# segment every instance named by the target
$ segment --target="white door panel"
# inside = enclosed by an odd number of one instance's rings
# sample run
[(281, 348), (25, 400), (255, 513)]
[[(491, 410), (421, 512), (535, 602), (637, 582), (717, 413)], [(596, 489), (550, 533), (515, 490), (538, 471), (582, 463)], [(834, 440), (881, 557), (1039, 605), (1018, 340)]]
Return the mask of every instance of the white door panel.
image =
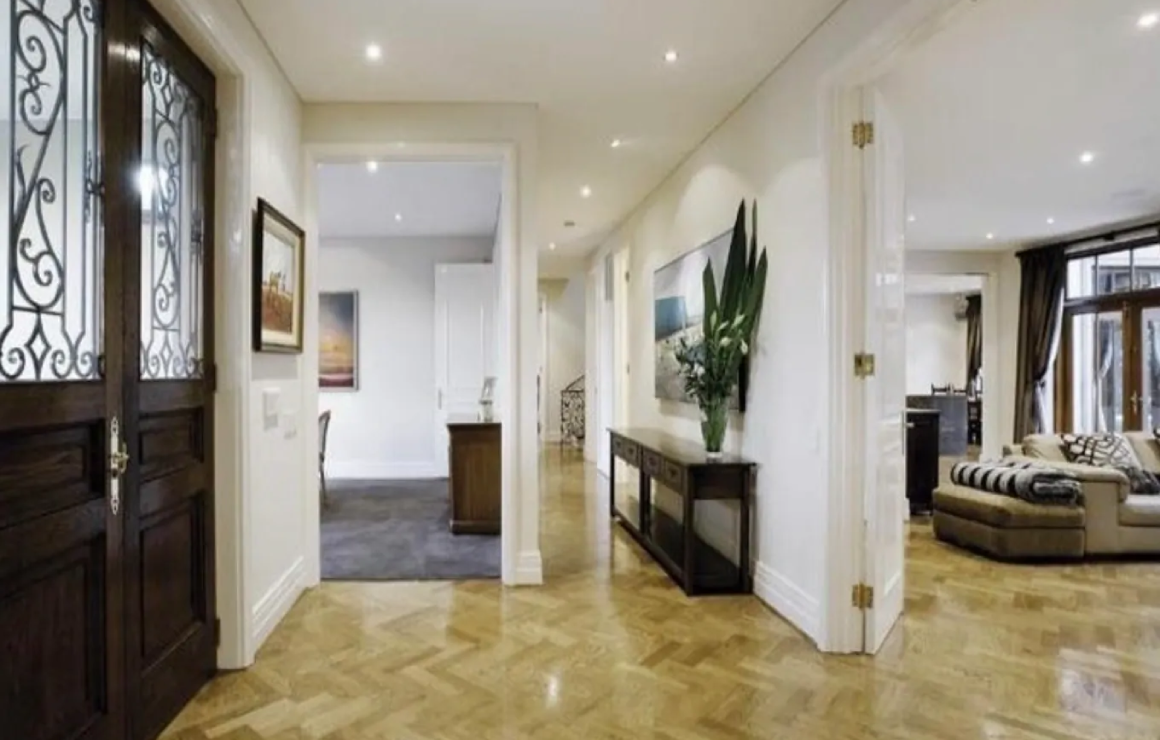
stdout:
[(484, 378), (494, 375), (495, 357), (495, 299), (493, 266), (484, 264), (436, 265), (435, 288), (435, 355), (437, 403), (436, 416), (436, 443), (435, 458), (437, 475), (445, 477), (448, 473), (448, 438), (446, 424), (448, 417), (478, 414)]
[(863, 96), (864, 120), (874, 123), (874, 141), (863, 150), (866, 241), (866, 347), (876, 358), (875, 374), (866, 381), (866, 415), (867, 431), (865, 508), (866, 526), (865, 582), (874, 588), (874, 605), (865, 612), (864, 641), (866, 652), (877, 652), (902, 613), (904, 597), (905, 523), (906, 515), (905, 482), (905, 306), (904, 273), (905, 187), (901, 133), (879, 93), (868, 89)]

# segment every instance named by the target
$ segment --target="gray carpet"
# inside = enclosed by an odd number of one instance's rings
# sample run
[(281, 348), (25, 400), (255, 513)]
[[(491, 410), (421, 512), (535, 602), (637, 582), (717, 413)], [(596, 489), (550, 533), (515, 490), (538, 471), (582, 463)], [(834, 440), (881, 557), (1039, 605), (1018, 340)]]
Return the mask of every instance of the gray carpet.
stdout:
[(324, 508), (321, 516), (322, 578), (329, 580), (454, 580), (472, 578), (497, 578), (500, 574), (500, 536), (452, 535), (449, 530), (450, 503), (447, 480), (418, 480), (414, 481), (332, 481), (329, 486), (330, 505)]

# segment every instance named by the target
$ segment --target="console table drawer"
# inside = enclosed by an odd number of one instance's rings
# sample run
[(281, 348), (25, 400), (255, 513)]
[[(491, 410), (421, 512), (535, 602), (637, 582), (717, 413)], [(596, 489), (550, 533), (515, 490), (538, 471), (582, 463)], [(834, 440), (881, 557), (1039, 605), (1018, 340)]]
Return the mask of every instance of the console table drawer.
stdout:
[(659, 478), (663, 484), (674, 491), (683, 495), (684, 491), (684, 469), (680, 465), (668, 460), (663, 460), (661, 474)]
[(619, 437), (613, 437), (612, 442), (612, 451), (614, 456), (619, 457), (631, 465), (640, 467), (640, 448), (636, 443)]
[(647, 449), (641, 450), (641, 469), (648, 475), (653, 478), (660, 480), (662, 477), (662, 470), (663, 462), (661, 457), (657, 453)]

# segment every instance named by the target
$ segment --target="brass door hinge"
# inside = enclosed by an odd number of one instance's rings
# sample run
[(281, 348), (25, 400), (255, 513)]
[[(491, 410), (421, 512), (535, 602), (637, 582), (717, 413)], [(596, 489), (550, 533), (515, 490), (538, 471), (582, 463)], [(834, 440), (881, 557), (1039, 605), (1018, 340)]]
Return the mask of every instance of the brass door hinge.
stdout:
[(874, 143), (874, 123), (865, 121), (860, 121), (853, 124), (852, 133), (852, 140), (855, 147), (862, 149)]
[(854, 357), (854, 368), (856, 377), (861, 378), (872, 377), (875, 373), (875, 355), (871, 353), (857, 353)]
[(852, 588), (852, 604), (855, 608), (862, 609), (869, 609), (873, 608), (874, 602), (874, 591), (873, 587), (865, 584), (855, 584)]

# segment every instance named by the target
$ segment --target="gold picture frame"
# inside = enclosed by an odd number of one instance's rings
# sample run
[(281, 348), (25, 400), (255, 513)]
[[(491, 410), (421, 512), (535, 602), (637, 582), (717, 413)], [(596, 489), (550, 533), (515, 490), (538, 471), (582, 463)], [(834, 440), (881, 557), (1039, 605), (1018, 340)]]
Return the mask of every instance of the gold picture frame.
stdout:
[(255, 351), (264, 352), (299, 353), (303, 352), (304, 288), (304, 231), (263, 199), (259, 199), (254, 215), (253, 236), (253, 339)]

